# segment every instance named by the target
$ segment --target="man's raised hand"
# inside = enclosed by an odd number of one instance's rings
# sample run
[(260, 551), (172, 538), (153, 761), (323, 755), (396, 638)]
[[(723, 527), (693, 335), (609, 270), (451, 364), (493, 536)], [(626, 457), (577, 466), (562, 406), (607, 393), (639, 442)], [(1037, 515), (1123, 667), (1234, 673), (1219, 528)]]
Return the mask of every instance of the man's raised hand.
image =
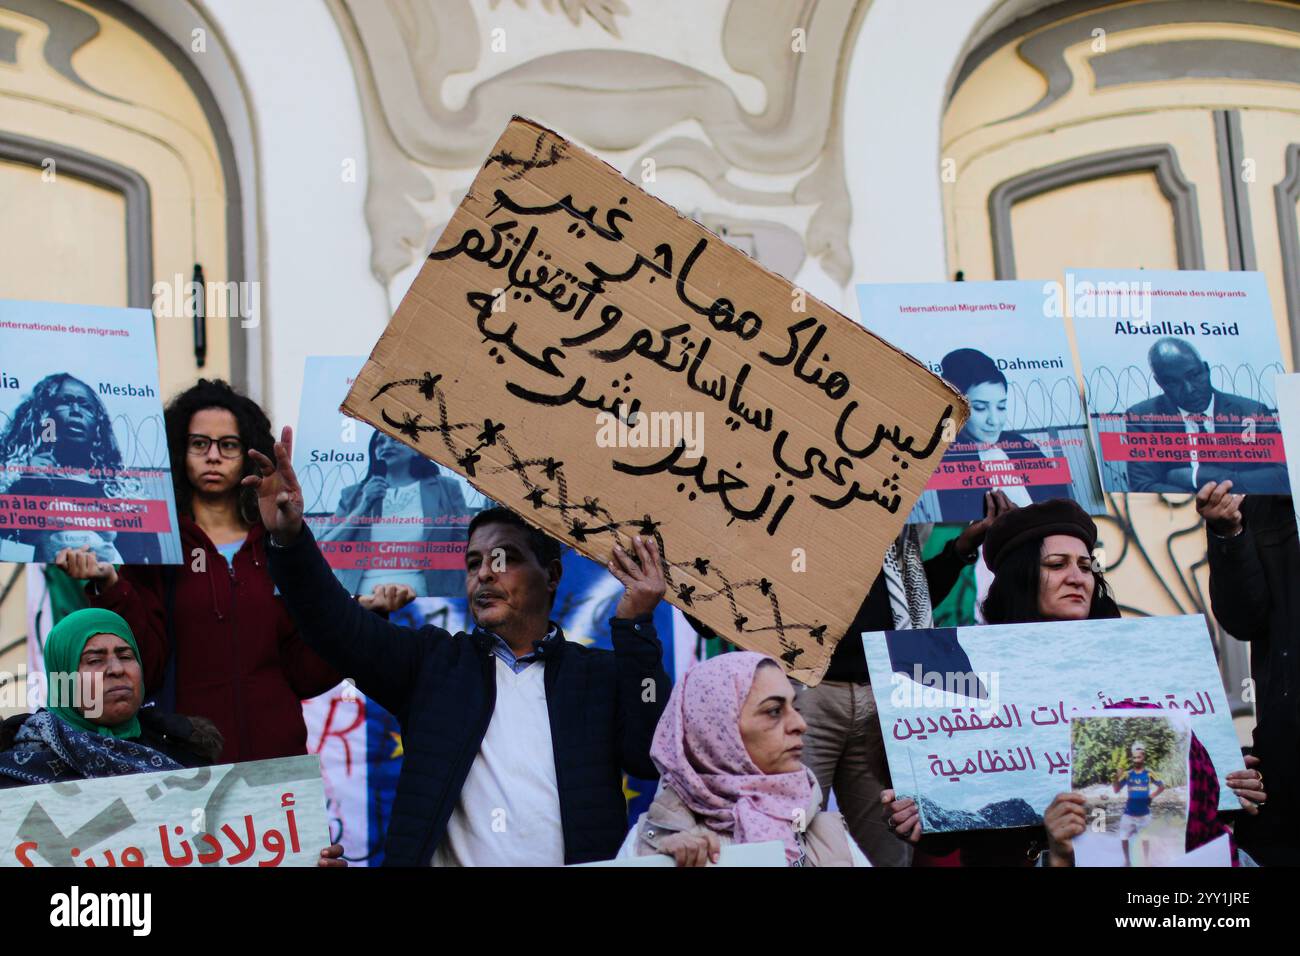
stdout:
[(258, 472), (244, 478), (241, 484), (256, 488), (259, 511), (263, 524), (279, 544), (289, 544), (298, 537), (303, 525), (304, 498), (291, 463), (292, 429), (286, 425), (282, 431), (281, 440), (274, 445), (275, 463), (256, 450), (249, 448), (249, 454)]
[(666, 584), (661, 565), (657, 543), (654, 538), (634, 535), (631, 542), (635, 551), (635, 559), (618, 544), (614, 545), (614, 559), (608, 563), (609, 570), (626, 588), (615, 610), (615, 618), (630, 619), (653, 612), (666, 590)]

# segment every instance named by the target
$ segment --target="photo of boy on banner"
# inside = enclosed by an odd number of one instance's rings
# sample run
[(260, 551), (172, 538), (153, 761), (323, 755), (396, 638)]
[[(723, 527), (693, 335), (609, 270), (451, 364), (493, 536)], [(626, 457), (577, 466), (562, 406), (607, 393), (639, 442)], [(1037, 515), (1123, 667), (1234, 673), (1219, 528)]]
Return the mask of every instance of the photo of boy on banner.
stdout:
[(1191, 735), (1188, 723), (1177, 714), (1152, 715), (1149, 710), (1118, 709), (1104, 716), (1076, 717), (1071, 720), (1071, 790), (1085, 797), (1090, 824), (1088, 835), (1074, 839), (1076, 865), (1152, 866), (1173, 863), (1184, 857), (1189, 801), (1188, 757)]

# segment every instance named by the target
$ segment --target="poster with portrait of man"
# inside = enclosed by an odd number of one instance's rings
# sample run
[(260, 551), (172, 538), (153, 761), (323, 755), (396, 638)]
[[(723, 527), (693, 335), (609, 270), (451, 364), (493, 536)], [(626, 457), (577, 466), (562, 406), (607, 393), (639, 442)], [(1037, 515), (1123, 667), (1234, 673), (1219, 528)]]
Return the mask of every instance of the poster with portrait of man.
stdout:
[(857, 292), (864, 326), (910, 354), (965, 394), (972, 413), (952, 442), (909, 517), (910, 522), (964, 522), (983, 518), (985, 493), (999, 489), (1020, 507), (1055, 498), (1072, 498), (1091, 513), (1104, 513), (1105, 507), (1086, 429), (1086, 413), (1081, 399), (1063, 318), (1046, 296), (1041, 282), (1021, 281), (858, 285)]
[(411, 587), (417, 597), (462, 597), (465, 585), (465, 544), (467, 527), (473, 515), (492, 503), (459, 474), (435, 463), (365, 423), (342, 414), (337, 408), (365, 362), (365, 357), (307, 357), (293, 463), (303, 488), (305, 517), (338, 580), (355, 595), (368, 595), (379, 584), (403, 584)]
[(179, 564), (182, 558), (160, 391), (153, 321), (150, 310), (0, 300), (0, 513), (0, 562), (52, 562), (63, 548), (88, 548), (102, 561), (117, 564)]
[(1071, 313), (1085, 381), (1085, 391), (1106, 491), (1143, 493), (1192, 493), (1207, 483), (1232, 479), (1235, 493), (1285, 494), (1289, 486), (1275, 393), (1275, 376), (1285, 371), (1265, 278), (1261, 273), (1079, 269), (1067, 272), (1064, 298)]

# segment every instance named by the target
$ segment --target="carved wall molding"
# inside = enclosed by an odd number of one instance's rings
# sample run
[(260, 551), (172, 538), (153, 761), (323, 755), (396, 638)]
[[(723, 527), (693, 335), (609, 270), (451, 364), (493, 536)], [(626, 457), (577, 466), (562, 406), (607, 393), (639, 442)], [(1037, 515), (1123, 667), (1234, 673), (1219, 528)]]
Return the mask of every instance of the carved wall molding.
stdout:
[[(576, 26), (581, 22), (584, 13), (601, 25), (605, 30), (615, 37), (619, 36), (616, 17), (628, 13), (628, 8), (622, 0), (540, 0), (542, 8), (548, 11), (554, 11), (557, 7), (564, 12), (572, 24)], [(489, 0), (489, 9), (496, 9), (504, 0)], [(527, 8), (530, 0), (514, 0), (515, 4), (521, 8)]]
[[(441, 92), (448, 77), (477, 70), (484, 45), (481, 26), (468, 0), (327, 0), (353, 64), (362, 103), (370, 161), (366, 213), (372, 236), (372, 272), (385, 284), (425, 252), (434, 238), (434, 171), (476, 168), (510, 117), (518, 113), (552, 126), (597, 152), (652, 151), (659, 170), (679, 168), (699, 177), (727, 202), (759, 207), (813, 206), (802, 242), (832, 279), (846, 286), (852, 270), (848, 231), (850, 212), (840, 133), (844, 83), (853, 46), (870, 0), (731, 0), (718, 41), (719, 58), (738, 74), (757, 78), (765, 90), (764, 107), (756, 113), (745, 109), (727, 82), (692, 66), (632, 48), (555, 50), (478, 80), (459, 109), (448, 106)], [(615, 37), (619, 2), (558, 0), (573, 23), (589, 14)], [(730, 170), (800, 177), (792, 190), (767, 192), (737, 186), (726, 178)], [(655, 144), (656, 136), (684, 121), (696, 121), (705, 138), (673, 137)], [(792, 50), (794, 30), (803, 28), (807, 54)], [(536, 12), (555, 7), (545, 0)]]

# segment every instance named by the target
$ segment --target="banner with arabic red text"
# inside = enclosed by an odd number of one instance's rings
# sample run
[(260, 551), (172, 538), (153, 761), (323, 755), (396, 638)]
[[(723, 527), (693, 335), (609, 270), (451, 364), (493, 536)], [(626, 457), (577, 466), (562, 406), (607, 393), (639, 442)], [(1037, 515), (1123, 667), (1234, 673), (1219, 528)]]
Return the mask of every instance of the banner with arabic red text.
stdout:
[[(1017, 624), (869, 633), (863, 639), (895, 791), (917, 801), (926, 832), (1003, 828), (1036, 825), (1054, 796), (1071, 788), (1071, 717), (1094, 715), (1124, 701), (1149, 704), (1187, 716), (1192, 731), (1209, 752), (1220, 780), (1244, 764), (1204, 617), (1184, 616)], [(1220, 786), (1220, 809), (1240, 807), (1231, 790)]]
[(0, 866), (36, 867), (41, 866), (82, 867), (314, 866), (328, 839), (319, 757), (312, 755), (227, 765), (18, 787), (0, 791)]

